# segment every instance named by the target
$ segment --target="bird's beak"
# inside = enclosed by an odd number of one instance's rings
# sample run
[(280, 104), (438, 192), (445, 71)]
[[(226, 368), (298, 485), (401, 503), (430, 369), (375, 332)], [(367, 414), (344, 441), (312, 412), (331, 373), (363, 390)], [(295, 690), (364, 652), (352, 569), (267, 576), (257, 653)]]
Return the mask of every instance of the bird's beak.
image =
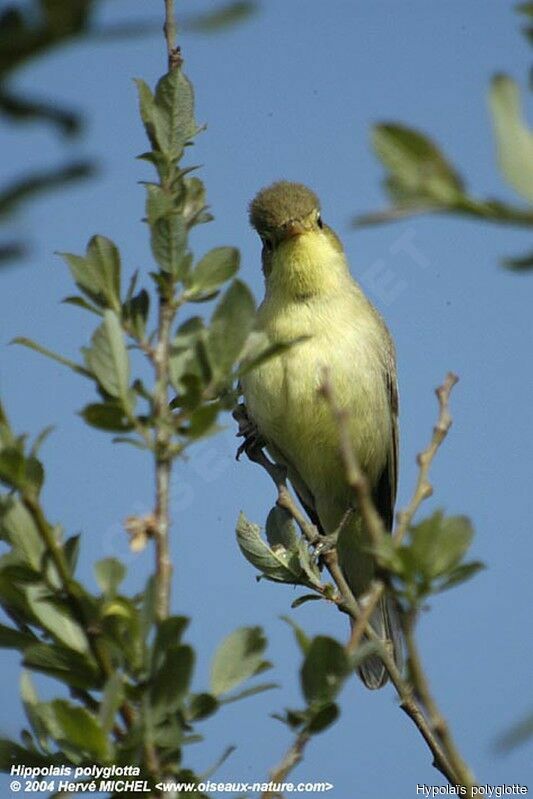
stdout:
[(291, 221), (284, 226), (283, 233), (283, 237), (286, 239), (292, 238), (301, 235), (306, 232), (306, 227), (299, 221), (295, 220)]

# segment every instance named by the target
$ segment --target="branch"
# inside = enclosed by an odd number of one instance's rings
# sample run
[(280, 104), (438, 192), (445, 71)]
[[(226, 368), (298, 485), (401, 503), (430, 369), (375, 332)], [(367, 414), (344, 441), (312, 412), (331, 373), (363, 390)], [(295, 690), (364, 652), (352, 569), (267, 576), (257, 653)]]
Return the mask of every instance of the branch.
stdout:
[[(270, 773), (270, 785), (283, 783), (289, 774), (298, 764), (302, 760), (305, 747), (312, 735), (304, 729), (297, 736), (285, 754), (282, 760), (274, 770)], [(272, 799), (281, 795), (278, 791), (272, 790), (269, 785), (269, 788), (261, 794), (261, 799)]]
[(174, 0), (164, 0), (165, 4), (165, 20), (163, 29), (167, 46), (168, 66), (169, 71), (181, 65), (182, 61), (180, 50), (175, 44), (176, 36), (176, 25), (174, 11)]
[(449, 727), (436, 702), (431, 692), (426, 674), (423, 667), (416, 642), (414, 633), (416, 617), (414, 613), (407, 615), (404, 631), (407, 651), (410, 676), (415, 693), (426, 710), (430, 724), (435, 733), (441, 741), (448, 758), (453, 769), (458, 776), (461, 783), (471, 790), (476, 783), (468, 766), (462, 757), (452, 737)]
[(437, 422), (434, 428), (432, 437), (426, 449), (417, 455), (417, 461), (419, 468), (418, 478), (412, 498), (408, 506), (398, 514), (396, 528), (393, 534), (395, 542), (399, 545), (402, 541), (415, 514), (423, 501), (432, 495), (433, 489), (429, 479), (429, 471), (434, 458), (440, 446), (446, 437), (452, 424), (452, 420), (449, 410), (449, 400), (451, 392), (459, 379), (456, 375), (450, 372), (442, 385), (435, 390), (439, 405), (439, 413)]
[(155, 438), (155, 474), (156, 492), (154, 537), (156, 553), (156, 612), (159, 620), (165, 619), (169, 615), (172, 569), (169, 547), (170, 514), (169, 509), (169, 494), (172, 465), (172, 421), (170, 417), (168, 394), (170, 349), (169, 344), (172, 324), (176, 311), (165, 293), (160, 293), (157, 341), (153, 362), (156, 374), (156, 387), (154, 395), (154, 413), (157, 427)]

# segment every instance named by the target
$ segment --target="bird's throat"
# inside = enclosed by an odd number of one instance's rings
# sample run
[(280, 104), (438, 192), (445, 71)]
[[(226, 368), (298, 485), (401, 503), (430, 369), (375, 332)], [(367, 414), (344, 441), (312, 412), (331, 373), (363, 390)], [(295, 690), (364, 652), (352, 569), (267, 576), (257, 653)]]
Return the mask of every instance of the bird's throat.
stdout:
[(309, 232), (281, 242), (272, 255), (271, 269), (267, 281), (267, 298), (286, 302), (302, 300), (328, 294), (339, 289), (347, 278), (348, 271), (344, 253), (332, 244), (329, 237), (321, 232)]

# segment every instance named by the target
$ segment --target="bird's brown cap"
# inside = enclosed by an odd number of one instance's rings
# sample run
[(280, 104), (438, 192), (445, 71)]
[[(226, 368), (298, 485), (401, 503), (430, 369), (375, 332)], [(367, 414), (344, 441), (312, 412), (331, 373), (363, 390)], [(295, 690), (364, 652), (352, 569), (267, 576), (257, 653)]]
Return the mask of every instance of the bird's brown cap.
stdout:
[(315, 193), (303, 184), (284, 181), (279, 181), (261, 190), (250, 204), (249, 215), (251, 225), (261, 234), (274, 232), (285, 226), (292, 221), (305, 219), (312, 211), (320, 209), (320, 202)]

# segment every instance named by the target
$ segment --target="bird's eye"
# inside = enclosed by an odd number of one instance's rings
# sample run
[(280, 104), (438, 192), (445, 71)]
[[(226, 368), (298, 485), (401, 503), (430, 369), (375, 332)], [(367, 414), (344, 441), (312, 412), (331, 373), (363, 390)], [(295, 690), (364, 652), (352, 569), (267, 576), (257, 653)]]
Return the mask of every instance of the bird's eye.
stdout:
[(271, 239), (270, 239), (266, 237), (262, 236), (261, 239), (263, 246), (263, 247), (267, 252), (271, 252), (273, 249), (273, 245)]
[(324, 225), (324, 224), (320, 215), (320, 213), (317, 217), (317, 224), (320, 229), (323, 229)]

